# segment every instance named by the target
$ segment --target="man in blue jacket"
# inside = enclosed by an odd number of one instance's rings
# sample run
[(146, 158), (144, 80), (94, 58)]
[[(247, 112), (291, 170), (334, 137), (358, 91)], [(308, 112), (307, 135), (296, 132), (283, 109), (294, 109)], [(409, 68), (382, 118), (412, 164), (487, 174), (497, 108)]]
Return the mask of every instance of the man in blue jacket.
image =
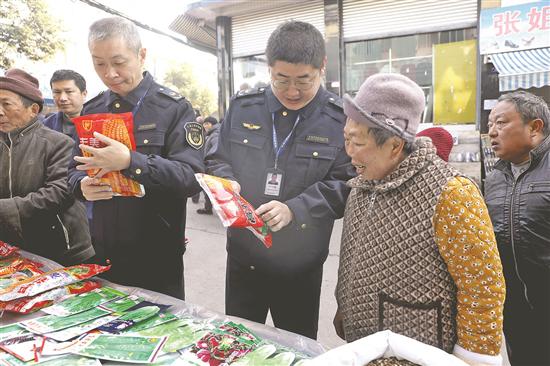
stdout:
[[(227, 243), (228, 259), (226, 277), (226, 313), (264, 323), (269, 310), (276, 327), (316, 338), (317, 334), (323, 263), (327, 259), (330, 237), (335, 219), (342, 217), (349, 190), (345, 182), (355, 174), (344, 149), (343, 130), (345, 119), (340, 98), (324, 89), (321, 85), (326, 62), (325, 44), (321, 34), (312, 24), (296, 21), (290, 21), (282, 24), (272, 33), (267, 44), (266, 53), (271, 76), (271, 87), (240, 92), (232, 100), (222, 125), (216, 150), (205, 158), (207, 167), (212, 174), (232, 180), (235, 187), (241, 187), (241, 195), (252, 204), (273, 232), (273, 246), (267, 250), (249, 230), (229, 228)], [(268, 184), (274, 175), (277, 184)]]
[[(102, 263), (109, 258), (112, 266), (106, 277), (114, 282), (148, 289), (184, 299), (183, 256), (185, 249), (185, 237), (186, 199), (201, 190), (193, 174), (203, 171), (203, 150), (204, 139), (202, 126), (195, 121), (195, 114), (190, 103), (176, 92), (156, 83), (151, 74), (143, 71), (146, 49), (142, 47), (140, 36), (134, 24), (122, 18), (114, 17), (99, 20), (91, 25), (88, 40), (88, 44), (96, 72), (108, 89), (85, 104), (82, 114), (132, 112), (136, 150), (131, 152), (124, 144), (97, 133), (95, 137), (107, 146), (100, 148), (80, 145), (75, 154), (74, 160), (79, 163), (69, 167), (69, 184), (75, 196), (93, 202), (93, 219), (91, 231), (97, 255), (95, 260)], [(111, 171), (117, 171), (143, 185), (146, 194), (142, 197), (128, 197), (114, 196), (110, 186), (100, 183), (98, 178)], [(87, 177), (86, 170), (101, 169), (95, 178)], [(82, 157), (80, 149), (91, 153), (92, 157)]]
[(50, 115), (44, 119), (44, 123), (47, 127), (72, 137), (75, 132), (75, 128), (71, 119), (80, 116), (87, 95), (86, 82), (83, 76), (72, 70), (56, 70), (52, 76), (50, 84), (54, 101), (58, 109), (58, 112)]

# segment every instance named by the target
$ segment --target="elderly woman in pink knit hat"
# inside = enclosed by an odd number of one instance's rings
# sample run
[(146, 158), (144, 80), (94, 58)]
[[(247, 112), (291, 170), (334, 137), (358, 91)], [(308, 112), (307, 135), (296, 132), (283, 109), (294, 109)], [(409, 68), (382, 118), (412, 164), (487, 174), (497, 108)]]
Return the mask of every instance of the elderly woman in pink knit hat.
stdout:
[(452, 353), (471, 364), (501, 364), (502, 313), (505, 294), (505, 284), (492, 226), (484, 201), (476, 185), (438, 157), (431, 139), (415, 137), (425, 105), (424, 93), (418, 85), (406, 77), (398, 74), (375, 74), (364, 82), (354, 99), (344, 96), (344, 111), (348, 118), (344, 129), (346, 149), (359, 176), (347, 182), (352, 189), (345, 211), (336, 296), (338, 307), (334, 322), (337, 333), (348, 342), (388, 329)]

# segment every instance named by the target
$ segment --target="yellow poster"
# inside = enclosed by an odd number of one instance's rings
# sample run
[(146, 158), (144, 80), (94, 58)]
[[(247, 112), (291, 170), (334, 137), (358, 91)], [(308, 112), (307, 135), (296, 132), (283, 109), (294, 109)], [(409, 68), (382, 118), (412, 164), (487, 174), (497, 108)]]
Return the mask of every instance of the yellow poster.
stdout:
[(476, 117), (476, 65), (477, 53), (476, 40), (468, 40), (459, 42), (434, 45), (434, 124), (456, 124), (475, 123)]

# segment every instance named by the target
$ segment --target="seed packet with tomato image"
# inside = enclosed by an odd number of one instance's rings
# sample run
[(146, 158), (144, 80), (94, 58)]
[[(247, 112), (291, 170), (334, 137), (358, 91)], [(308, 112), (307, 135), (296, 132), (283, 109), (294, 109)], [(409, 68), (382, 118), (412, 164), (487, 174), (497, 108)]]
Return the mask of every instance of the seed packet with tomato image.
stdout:
[[(94, 137), (94, 132), (98, 132), (127, 146), (131, 151), (135, 151), (135, 143), (133, 129), (133, 116), (131, 112), (128, 113), (114, 114), (105, 113), (101, 114), (93, 114), (77, 117), (72, 120), (76, 128), (79, 139), (79, 143), (97, 148), (105, 147), (104, 143)], [(112, 171), (100, 178), (101, 182), (108, 183), (112, 188), (114, 194), (120, 196), (132, 196), (141, 197), (145, 195), (144, 187), (137, 182), (125, 176), (119, 171)], [(96, 170), (87, 170), (88, 176), (93, 177), (99, 172)], [(87, 157), (91, 156), (91, 154), (83, 151), (83, 156)]]
[(16, 253), (19, 249), (19, 248), (8, 244), (1, 240), (0, 241), (0, 258), (7, 257), (14, 253)]
[(272, 236), (267, 225), (255, 211), (251, 204), (234, 191), (229, 180), (214, 176), (201, 173), (196, 173), (195, 178), (211, 200), (213, 208), (221, 220), (224, 227), (242, 228), (246, 228), (252, 232), (268, 249), (272, 244)]

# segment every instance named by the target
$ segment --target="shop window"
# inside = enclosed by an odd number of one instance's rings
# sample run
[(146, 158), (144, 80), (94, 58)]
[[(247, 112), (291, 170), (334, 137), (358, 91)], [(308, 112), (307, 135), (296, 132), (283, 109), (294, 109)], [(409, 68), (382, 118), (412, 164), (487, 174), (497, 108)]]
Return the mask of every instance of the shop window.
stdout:
[(254, 56), (250, 56), (233, 59), (233, 78), (234, 92), (244, 89), (251, 88), (256, 88), (264, 86), (267, 86), (270, 80), (267, 62), (265, 55), (256, 55)]
[[(423, 122), (437, 123), (475, 123), (475, 79), (476, 55), (471, 53), (472, 43), (467, 41), (476, 39), (476, 29), (472, 28), (381, 39), (345, 43), (345, 92), (354, 95), (360, 86), (367, 77), (379, 72), (400, 73), (410, 78), (420, 85), (425, 92), (427, 105), (423, 118)], [(450, 68), (455, 78), (459, 78), (462, 82), (457, 85), (443, 85), (444, 81), (434, 75), (434, 65), (445, 65)], [(441, 95), (449, 96), (440, 92), (447, 87), (451, 88), (451, 94), (459, 96), (461, 103), (443, 104), (448, 110), (438, 108), (434, 117), (434, 99), (441, 99)], [(456, 59), (449, 60), (451, 53), (455, 58), (458, 53), (466, 56)], [(445, 44), (445, 53), (440, 52), (439, 44)]]

